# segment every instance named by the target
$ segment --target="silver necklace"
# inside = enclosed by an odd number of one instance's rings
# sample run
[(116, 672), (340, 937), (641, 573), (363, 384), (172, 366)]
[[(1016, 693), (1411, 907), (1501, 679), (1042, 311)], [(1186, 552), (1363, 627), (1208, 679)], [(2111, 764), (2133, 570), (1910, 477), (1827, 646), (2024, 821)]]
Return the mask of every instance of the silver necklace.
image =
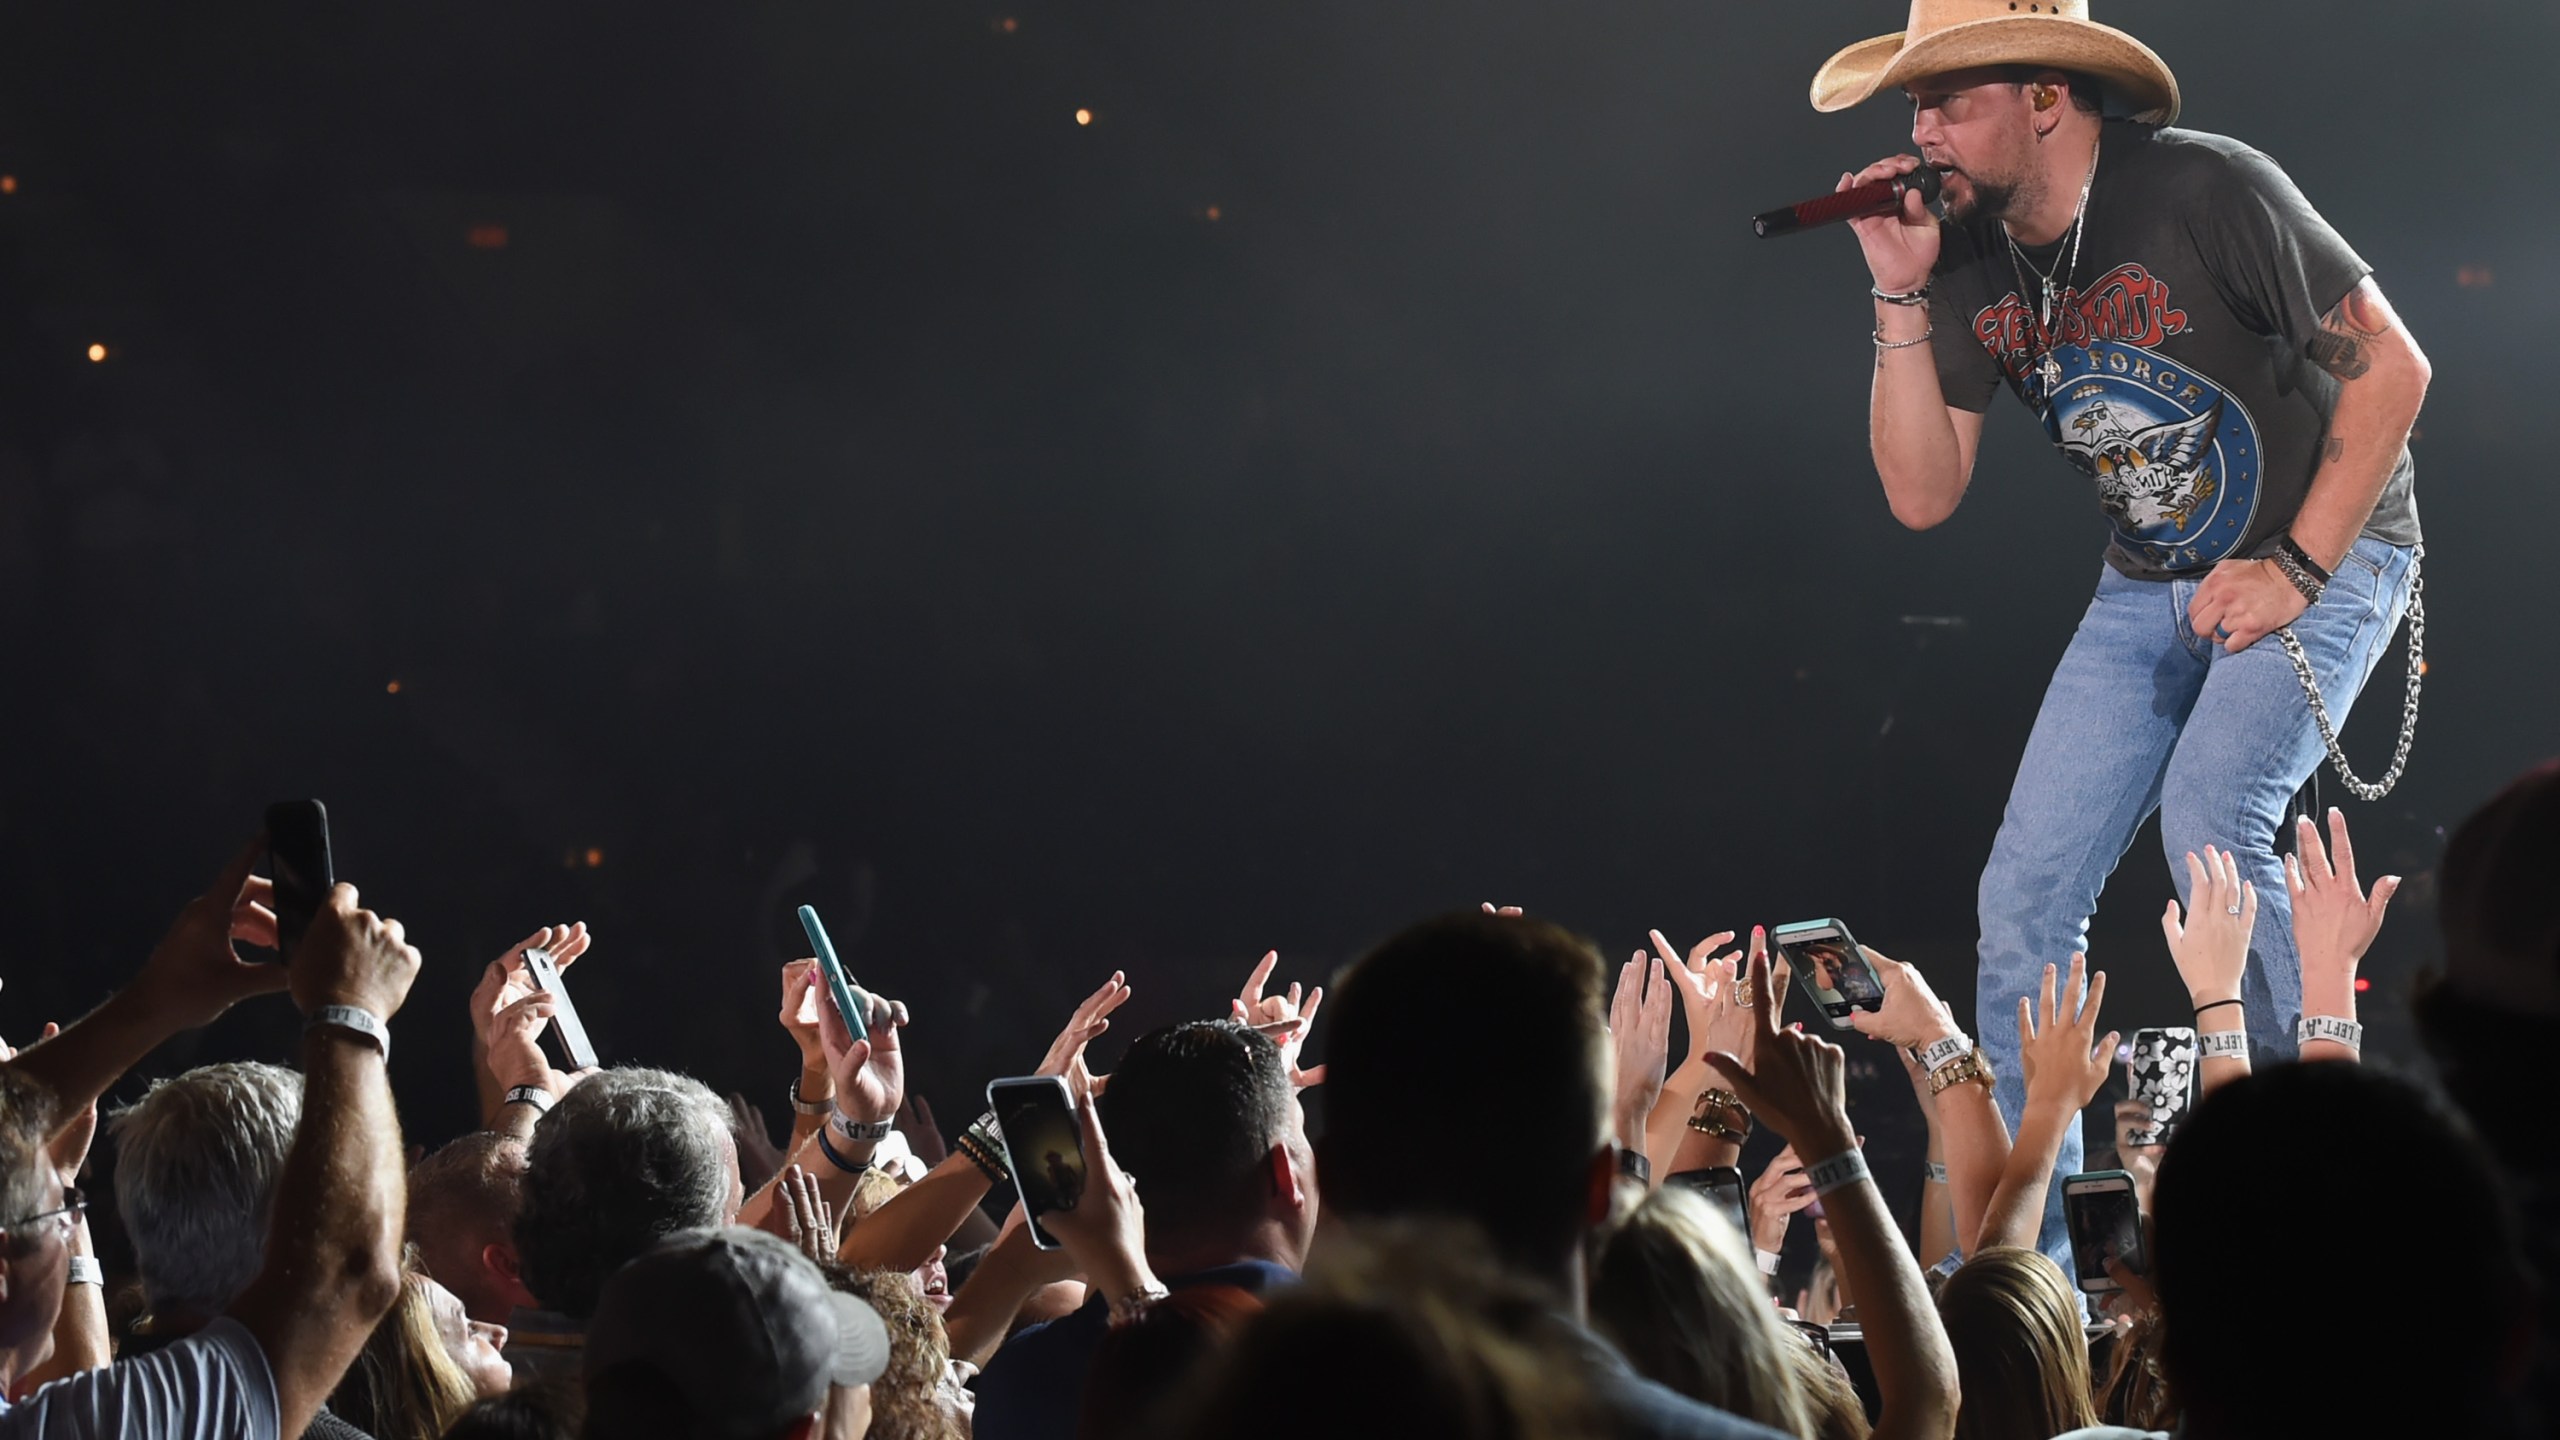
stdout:
[(2053, 316), (2059, 299), (2058, 291), (2076, 276), (2077, 261), (2085, 231), (2085, 220), (2097, 166), (2099, 145), (2093, 140), (2090, 164), (2068, 233), (2071, 242), (2066, 260), (2053, 272), (2045, 271), (2026, 258), (2004, 221), (2002, 228), (2021, 293), (2027, 289), (2026, 273), (2032, 269), (2041, 283), (2038, 304), (2039, 337), (2044, 351), (2038, 370), (2047, 396), (2062, 382), (2061, 364), (2054, 354)]

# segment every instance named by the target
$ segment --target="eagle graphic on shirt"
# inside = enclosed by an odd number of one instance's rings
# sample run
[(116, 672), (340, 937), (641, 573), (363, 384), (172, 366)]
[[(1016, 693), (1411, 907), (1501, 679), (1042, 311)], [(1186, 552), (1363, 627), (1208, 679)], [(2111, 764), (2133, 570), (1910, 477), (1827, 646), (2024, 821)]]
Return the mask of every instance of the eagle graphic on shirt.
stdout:
[(2112, 269), (2085, 290), (2065, 288), (2057, 298), (2049, 326), (2014, 290), (1974, 315), (1974, 334), (2042, 423), (2056, 448), (2094, 482), (2100, 504), (2124, 547), (2172, 571), (2207, 567), (2235, 553), (2245, 538), (2259, 498), (2263, 465), (2259, 428), (2239, 396), (2167, 353), (2163, 342), (2190, 331), (2189, 315), (2174, 304), (2167, 283), (2137, 264)]
[(2104, 399), (2102, 391), (2073, 415), (2068, 427), (2083, 439), (2065, 435), (2055, 441), (2064, 454), (2096, 483), (2101, 505), (2120, 528), (2136, 531), (2185, 529), (2199, 506), (2219, 490), (2211, 459), (2212, 442), (2226, 406), (2219, 394), (2205, 414), (2131, 428), (2147, 416), (2128, 419)]

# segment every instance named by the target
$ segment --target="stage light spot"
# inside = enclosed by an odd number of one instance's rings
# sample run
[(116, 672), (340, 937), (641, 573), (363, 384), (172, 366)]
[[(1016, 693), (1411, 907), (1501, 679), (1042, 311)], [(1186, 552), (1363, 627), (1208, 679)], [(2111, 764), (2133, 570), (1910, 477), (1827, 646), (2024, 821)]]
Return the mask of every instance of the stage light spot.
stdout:
[(588, 868), (600, 868), (604, 862), (604, 853), (601, 848), (591, 847), (584, 852), (584, 862)]
[(1204, 218), (1208, 221), (1214, 223), (1222, 219), (1222, 211), (1220, 206), (1211, 203), (1203, 212)]
[(107, 347), (100, 343), (93, 343), (87, 347), (86, 354), (88, 359), (93, 363), (102, 363), (108, 358), (109, 352)]
[(1075, 113), (1075, 123), (1080, 126), (1089, 126), (1094, 118), (1093, 113), (1089, 109), (1079, 108)]
[(15, 194), (18, 187), (18, 179), (12, 174), (0, 174), (0, 194)]
[(2359, 977), (2354, 982), (2354, 990), (2359, 994), (2369, 992), (2371, 988), (2371, 982), (2369, 978)]
[(993, 27), (997, 33), (1008, 35), (1016, 33), (1019, 27), (1019, 22), (1016, 17), (1006, 16), (995, 20)]
[(491, 224), (483, 224), (470, 227), (465, 234), (466, 243), (473, 248), (487, 250), (503, 250), (509, 245), (509, 233), (505, 225)]
[(2457, 283), (2460, 288), (2471, 289), (2489, 289), (2494, 283), (2494, 271), (2488, 266), (2461, 266), (2457, 273)]
[(401, 693), (402, 686), (400, 681), (393, 679), (386, 684), (386, 694), (396, 695)]

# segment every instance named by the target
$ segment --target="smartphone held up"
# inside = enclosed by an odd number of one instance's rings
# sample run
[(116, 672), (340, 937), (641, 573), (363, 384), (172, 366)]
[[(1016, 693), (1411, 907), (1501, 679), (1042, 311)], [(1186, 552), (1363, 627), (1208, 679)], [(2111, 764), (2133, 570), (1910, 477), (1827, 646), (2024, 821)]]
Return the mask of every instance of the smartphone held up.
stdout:
[(2111, 1293), (2122, 1288), (2107, 1272), (2107, 1263), (2113, 1259), (2135, 1273), (2147, 1273), (2148, 1266), (2142, 1239), (2140, 1208), (2132, 1176), (2122, 1169), (2074, 1174), (2063, 1181), (2065, 1221), (2074, 1259), (2075, 1280), (2085, 1294)]
[(1850, 1014), (1859, 1010), (1873, 1012), (1882, 1009), (1885, 993), (1883, 981), (1841, 920), (1834, 918), (1783, 925), (1771, 933), (1771, 943), (1786, 959), (1800, 985), (1835, 1030), (1851, 1030)]
[(1043, 1216), (1055, 1210), (1072, 1210), (1083, 1195), (1088, 1173), (1079, 1118), (1065, 1081), (1052, 1075), (993, 1080), (987, 1088), (988, 1105), (996, 1118), (1033, 1244), (1044, 1251), (1058, 1248), (1058, 1243), (1041, 1223)]
[(276, 802), (265, 811), (265, 832), (278, 934), (277, 958), (290, 961), (293, 949), (327, 900), (335, 884), (327, 814), (320, 800)]

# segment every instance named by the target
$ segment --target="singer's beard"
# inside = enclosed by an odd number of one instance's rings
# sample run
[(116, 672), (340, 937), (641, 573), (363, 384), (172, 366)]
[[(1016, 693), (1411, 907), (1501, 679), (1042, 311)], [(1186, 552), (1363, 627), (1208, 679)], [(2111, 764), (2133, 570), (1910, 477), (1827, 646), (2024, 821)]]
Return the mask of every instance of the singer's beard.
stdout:
[(1961, 194), (1948, 191), (1944, 207), (1950, 220), (1962, 223), (1977, 220), (2000, 221), (2012, 214), (2019, 198), (2020, 186), (2015, 183), (1987, 182), (1968, 172), (1960, 172), (1965, 182)]

